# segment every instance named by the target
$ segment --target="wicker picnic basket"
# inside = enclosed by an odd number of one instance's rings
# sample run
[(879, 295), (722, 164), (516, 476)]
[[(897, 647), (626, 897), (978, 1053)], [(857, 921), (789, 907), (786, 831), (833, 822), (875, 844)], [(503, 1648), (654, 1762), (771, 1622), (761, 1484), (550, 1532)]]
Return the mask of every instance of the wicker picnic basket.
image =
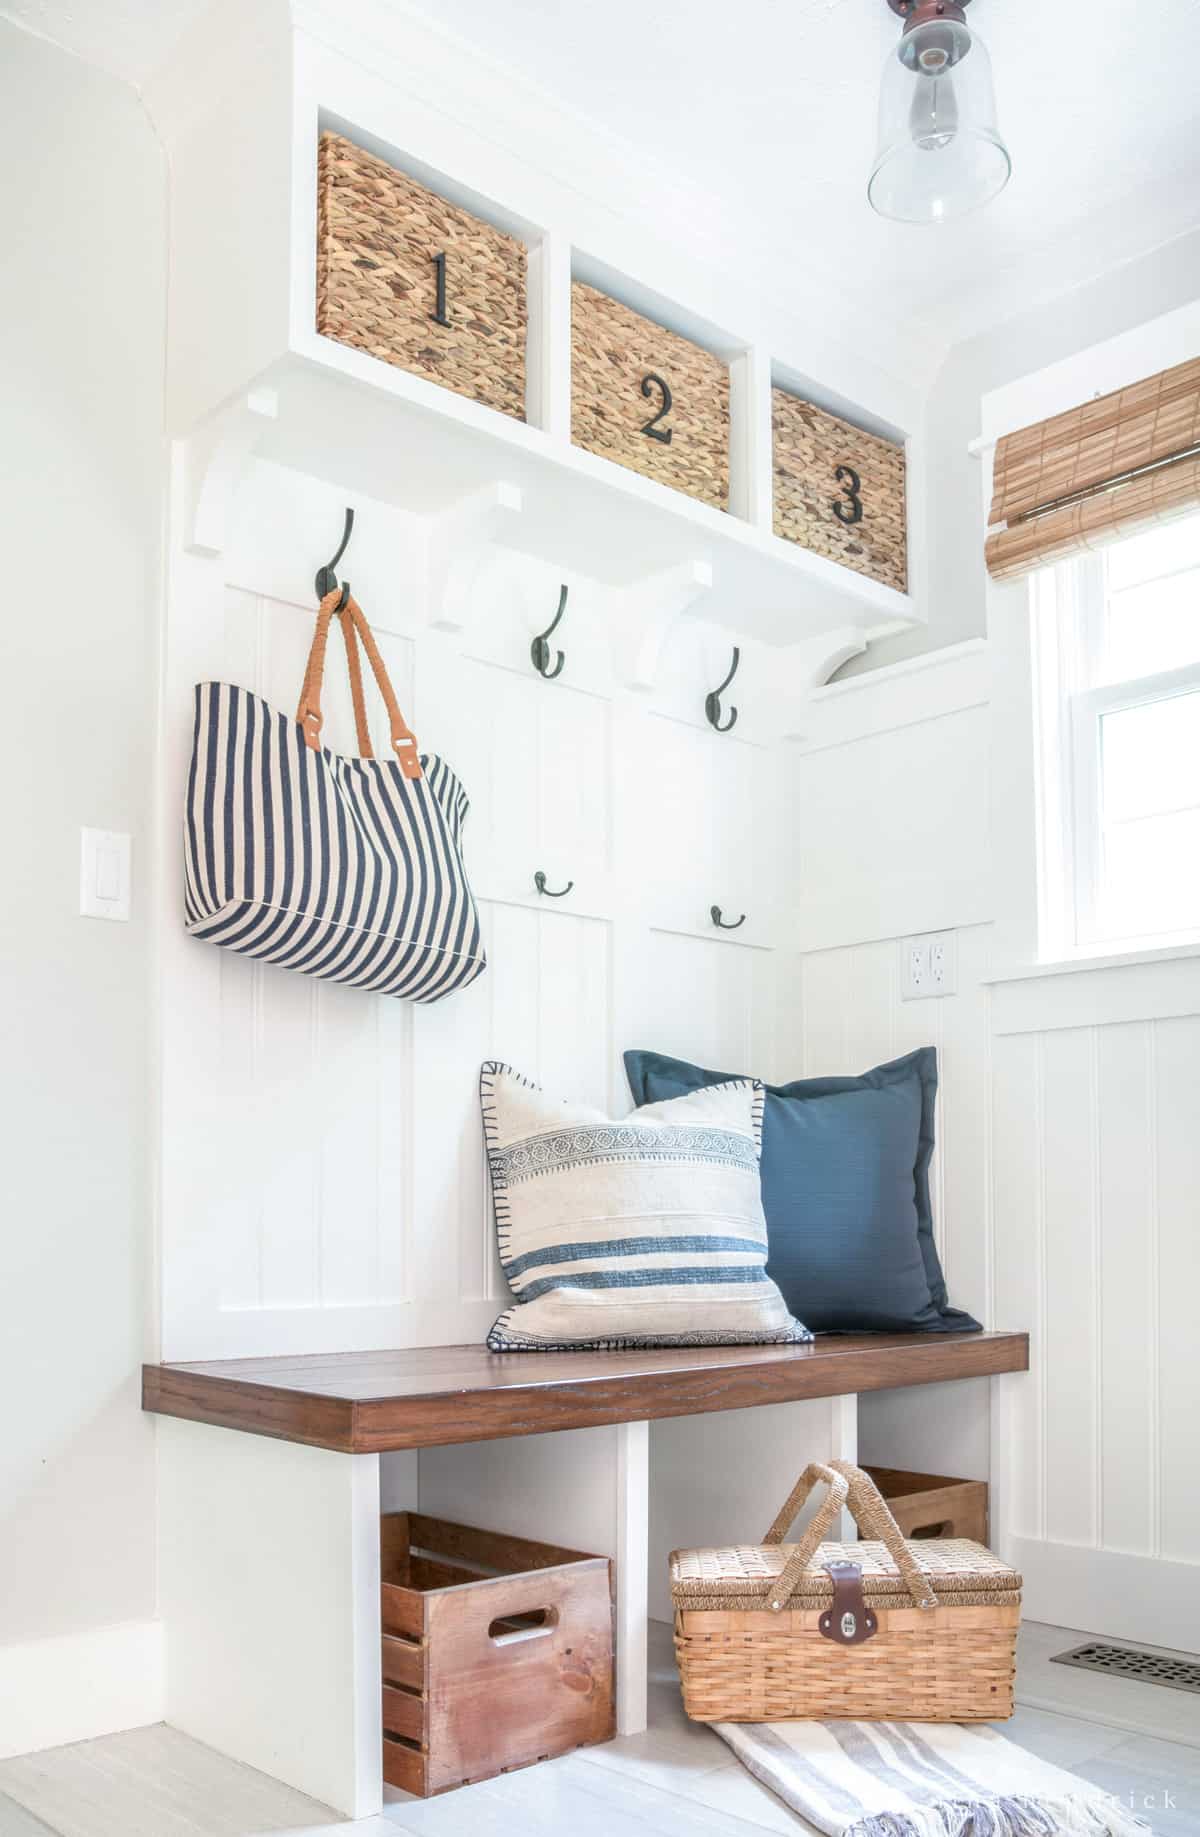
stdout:
[[(703, 1722), (852, 1719), (963, 1722), (1011, 1717), (1022, 1578), (982, 1545), (961, 1539), (905, 1541), (876, 1486), (862, 1470), (846, 1461), (809, 1464), (760, 1546), (676, 1551), (670, 1559), (676, 1649), (687, 1715)], [(814, 1485), (823, 1481), (829, 1490), (799, 1544), (783, 1541)], [(868, 1541), (851, 1544), (822, 1541), (846, 1504)]]

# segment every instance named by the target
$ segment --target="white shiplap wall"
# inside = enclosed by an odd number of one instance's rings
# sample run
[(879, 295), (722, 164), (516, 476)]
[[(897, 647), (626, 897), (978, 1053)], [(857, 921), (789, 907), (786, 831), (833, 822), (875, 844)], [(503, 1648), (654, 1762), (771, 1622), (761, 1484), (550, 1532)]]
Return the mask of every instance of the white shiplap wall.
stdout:
[[(1027, 1013), (1010, 1014), (1000, 985), (993, 1046), (997, 1307), (1007, 1316), (1029, 1319), (1039, 1351), (1029, 1383), (1011, 1390), (1006, 1465), (1014, 1549), (1031, 1576), (1039, 1616), (1191, 1648), (1200, 1634), (1200, 1490), (1195, 1483), (1200, 1370), (1195, 1354), (1194, 1299), (1200, 1277), (1197, 1194), (1200, 1189), (1200, 989), (1194, 976), (1174, 974), (1177, 1015), (1116, 1020), (1103, 1006), (1092, 1024), (1078, 1024), (1053, 985), (1044, 990), (1042, 1024), (1031, 1027)], [(1119, 982), (1127, 971), (1091, 972)]]
[[(804, 1070), (856, 1070), (927, 1041), (939, 1047), (940, 1085), (934, 1192), (938, 1239), (953, 1299), (991, 1325), (1031, 1329), (1033, 1371), (998, 1386), (989, 1459), (987, 1388), (967, 1386), (866, 1398), (861, 1405), (860, 1448), (864, 1459), (993, 1476), (996, 1534), (1027, 1576), (1026, 1609), (1034, 1618), (1169, 1645), (1193, 1646), (1200, 1635), (1200, 1490), (1195, 1481), (1200, 1365), (1195, 1356), (1194, 1299), (1200, 1287), (1200, 966), (1195, 959), (998, 980), (989, 847), (990, 720), (986, 652), (967, 645), (914, 669), (902, 667), (818, 694), (796, 769), (800, 872)], [(900, 940), (915, 931), (958, 929), (958, 991), (940, 1000), (899, 1001)]]
[[(485, 976), (450, 1000), (427, 1009), (311, 981), (191, 941), (183, 935), (178, 840), (194, 681), (213, 675), (252, 687), (281, 709), (294, 707), (313, 626), (311, 575), (341, 523), (342, 498), (317, 482), (261, 462), (242, 484), (228, 552), (207, 560), (176, 553), (169, 602), (164, 693), (161, 930), (163, 1356), (169, 1359), (479, 1340), (505, 1300), (487, 1201), (476, 1083), (483, 1059), (505, 1058), (552, 1091), (622, 1114), (630, 1105), (619, 1055), (629, 1045), (655, 1046), (726, 1066), (773, 1069), (778, 1013), (776, 966), (795, 954), (777, 947), (780, 658), (744, 642), (737, 731), (719, 737), (703, 721), (704, 693), (726, 673), (731, 635), (685, 620), (667, 641), (658, 690), (635, 695), (621, 681), (620, 594), (576, 579), (555, 642), (568, 656), (562, 677), (547, 683), (533, 673), (528, 646), (557, 603), (558, 575), (505, 551), (483, 557), (475, 593), (448, 630), (425, 553), (423, 520), (362, 499), (347, 568), (421, 743), (451, 761), (472, 797), (465, 844), (490, 960)], [(353, 730), (340, 639), (329, 644), (326, 731), (333, 745), (352, 745)], [(575, 882), (565, 899), (539, 898), (533, 880), (540, 868), (553, 888)], [(719, 934), (708, 914), (714, 902), (745, 925)], [(374, 723), (377, 750), (386, 757), (386, 723)]]

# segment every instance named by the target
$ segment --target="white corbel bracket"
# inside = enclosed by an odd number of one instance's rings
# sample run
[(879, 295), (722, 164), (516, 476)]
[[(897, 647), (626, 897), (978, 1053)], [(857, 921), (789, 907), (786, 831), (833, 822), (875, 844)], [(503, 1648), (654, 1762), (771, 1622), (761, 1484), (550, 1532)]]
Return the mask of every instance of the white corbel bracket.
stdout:
[(708, 561), (696, 559), (647, 575), (624, 591), (622, 609), (614, 630), (614, 662), (617, 675), (628, 687), (642, 692), (655, 688), (663, 646), (674, 622), (697, 607), (713, 589), (713, 569)]
[(255, 447), (270, 423), (278, 417), (278, 393), (274, 387), (262, 386), (247, 391), (203, 422), (186, 441), (184, 546), (189, 553), (212, 558), (222, 553), (226, 545), (230, 508)]
[(779, 688), (776, 702), (777, 718), (774, 724), (778, 739), (795, 741), (807, 738), (807, 719), (810, 692), (826, 685), (836, 670), (851, 658), (865, 652), (871, 635), (853, 627), (842, 627), (785, 647), (780, 653)]
[(524, 499), (522, 489), (502, 480), (459, 499), (429, 520), (427, 558), (427, 596), (429, 623), (437, 629), (460, 633), (466, 626), (470, 616), (472, 592), (491, 545), (510, 532), (523, 512)]

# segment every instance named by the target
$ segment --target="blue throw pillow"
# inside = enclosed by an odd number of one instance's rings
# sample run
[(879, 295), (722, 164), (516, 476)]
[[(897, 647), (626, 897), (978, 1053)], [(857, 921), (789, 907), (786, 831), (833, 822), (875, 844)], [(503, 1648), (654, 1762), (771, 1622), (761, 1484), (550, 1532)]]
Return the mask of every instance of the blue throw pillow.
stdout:
[[(825, 1077), (767, 1086), (761, 1164), (763, 1202), (769, 1239), (768, 1269), (791, 1312), (817, 1331), (982, 1330), (972, 1316), (951, 1307), (933, 1236), (929, 1184), (937, 1077), (936, 1050), (929, 1046), (857, 1077)], [(740, 1074), (708, 1070), (649, 1051), (627, 1051), (623, 1057), (631, 1090), (638, 1106), (732, 1079)]]

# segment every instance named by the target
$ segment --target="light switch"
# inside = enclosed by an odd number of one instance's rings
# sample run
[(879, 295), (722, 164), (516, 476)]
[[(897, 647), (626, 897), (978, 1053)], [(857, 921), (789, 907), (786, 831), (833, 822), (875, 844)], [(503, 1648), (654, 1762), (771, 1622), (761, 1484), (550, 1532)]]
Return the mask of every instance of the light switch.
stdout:
[(129, 920), (131, 903), (131, 836), (125, 833), (83, 828), (81, 834), (80, 912), (82, 916), (121, 921)]

